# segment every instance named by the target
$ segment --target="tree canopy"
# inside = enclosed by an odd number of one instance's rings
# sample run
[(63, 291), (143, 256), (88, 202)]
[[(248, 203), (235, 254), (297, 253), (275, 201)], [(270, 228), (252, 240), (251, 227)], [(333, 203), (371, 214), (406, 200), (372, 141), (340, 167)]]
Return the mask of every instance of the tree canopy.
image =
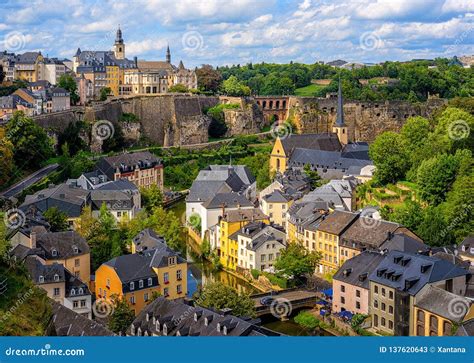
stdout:
[(274, 265), (278, 275), (285, 275), (289, 277), (300, 278), (307, 274), (313, 274), (315, 269), (321, 258), (320, 253), (313, 251), (308, 251), (300, 242), (290, 242), (286, 249), (281, 250), (281, 255), (276, 261)]

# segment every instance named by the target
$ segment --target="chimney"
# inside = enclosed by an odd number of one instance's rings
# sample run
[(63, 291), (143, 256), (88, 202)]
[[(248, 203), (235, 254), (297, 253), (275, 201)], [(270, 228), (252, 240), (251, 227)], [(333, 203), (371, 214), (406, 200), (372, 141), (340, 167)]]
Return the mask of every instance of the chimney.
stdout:
[(225, 203), (223, 203), (221, 204), (222, 210), (222, 216), (226, 215), (225, 214)]
[(30, 234), (30, 248), (36, 248), (37, 233), (32, 231)]

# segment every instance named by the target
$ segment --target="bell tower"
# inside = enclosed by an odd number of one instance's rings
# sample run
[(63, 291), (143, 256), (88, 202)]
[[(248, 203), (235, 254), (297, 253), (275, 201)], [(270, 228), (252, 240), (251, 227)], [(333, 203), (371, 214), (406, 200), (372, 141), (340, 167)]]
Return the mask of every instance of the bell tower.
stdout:
[(344, 121), (343, 102), (341, 82), (339, 78), (338, 92), (337, 109), (337, 117), (334, 125), (332, 129), (332, 132), (337, 134), (338, 138), (340, 142), (343, 146), (349, 143), (348, 133), (348, 129)]
[(114, 45), (114, 54), (116, 59), (124, 59), (125, 57), (125, 45), (122, 36), (122, 32), (119, 24), (119, 26), (116, 33), (116, 37)]

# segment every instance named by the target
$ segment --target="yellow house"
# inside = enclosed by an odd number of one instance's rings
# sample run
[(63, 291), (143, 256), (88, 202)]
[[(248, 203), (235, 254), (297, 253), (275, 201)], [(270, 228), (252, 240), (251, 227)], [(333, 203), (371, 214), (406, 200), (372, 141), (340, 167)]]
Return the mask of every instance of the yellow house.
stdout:
[[(411, 335), (416, 336), (449, 336), (454, 334), (456, 326), (460, 325), (465, 317), (468, 318), (470, 314), (474, 314), (474, 309), (471, 302), (466, 298), (456, 295), (441, 288), (430, 285), (426, 285), (417, 295), (415, 299), (415, 303), (413, 311), (413, 323)], [(459, 315), (457, 310), (453, 313), (450, 308), (453, 304), (453, 300), (460, 308)], [(462, 309), (466, 310), (463, 313)]]
[(175, 252), (164, 245), (156, 249), (144, 251), (146, 252), (119, 256), (101, 265), (97, 270), (95, 276), (95, 291), (97, 298), (102, 298), (109, 301), (113, 298), (124, 298), (137, 315), (152, 299), (152, 294), (156, 293), (170, 299), (184, 298), (187, 293), (187, 262)]
[(293, 202), (293, 198), (277, 189), (271, 193), (262, 197), (260, 204), (263, 212), (268, 215), (271, 222), (286, 228), (287, 213), (289, 209)]
[(15, 63), (16, 78), (24, 80), (30, 82), (35, 82), (44, 79), (42, 73), (42, 64), (44, 59), (40, 52), (25, 52), (25, 53), (18, 55), (18, 59)]
[[(108, 86), (111, 90), (112, 95), (117, 96), (119, 95), (119, 87), (123, 82), (123, 72), (118, 65), (107, 65), (106, 68), (106, 80), (107, 88)], [(121, 74), (122, 72), (122, 76), (121, 78)]]
[(221, 263), (225, 269), (236, 270), (238, 263), (238, 245), (237, 241), (229, 239), (230, 235), (236, 232), (251, 221), (261, 221), (267, 224), (271, 223), (268, 217), (260, 209), (256, 208), (253, 209), (244, 209), (227, 211), (220, 220), (220, 234), (219, 238), (220, 242), (218, 245), (220, 246), (219, 253)]
[(339, 260), (339, 249), (340, 237), (344, 232), (356, 219), (358, 215), (354, 213), (340, 211), (336, 211), (324, 218), (317, 228), (316, 250), (321, 253), (322, 257), (319, 267), (319, 273), (331, 273), (338, 269), (342, 264)]

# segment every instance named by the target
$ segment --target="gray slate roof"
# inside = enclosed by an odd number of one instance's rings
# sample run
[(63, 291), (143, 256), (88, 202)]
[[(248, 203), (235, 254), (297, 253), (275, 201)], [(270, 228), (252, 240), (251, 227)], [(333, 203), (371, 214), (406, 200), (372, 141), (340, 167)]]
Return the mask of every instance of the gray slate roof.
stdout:
[(203, 203), (203, 208), (209, 209), (222, 208), (223, 205), (228, 208), (245, 207), (252, 207), (253, 203), (243, 196), (237, 193), (221, 193), (217, 194), (210, 199)]
[(342, 147), (336, 134), (334, 133), (321, 133), (319, 134), (292, 134), (285, 138), (280, 139), (284, 150), (286, 155), (289, 156), (293, 154), (294, 150), (298, 148), (303, 149), (315, 150), (336, 151), (341, 151)]
[(357, 286), (365, 289), (369, 289), (369, 276), (380, 263), (384, 259), (384, 255), (377, 252), (367, 251), (363, 251), (362, 253), (346, 261), (333, 276), (333, 279), (355, 286)]
[(164, 238), (151, 229), (147, 228), (138, 233), (133, 239), (133, 241), (135, 244), (137, 252), (144, 252), (142, 251), (158, 248), (162, 245), (166, 246), (166, 242)]
[(397, 234), (394, 235), (380, 246), (380, 249), (390, 251), (395, 250), (412, 253), (426, 253), (431, 249), (427, 245), (403, 233)]
[(459, 267), (445, 260), (427, 256), (396, 251), (390, 251), (387, 256), (369, 276), (370, 281), (388, 286), (401, 291), (404, 291), (411, 295), (416, 295), (426, 284), (462, 276), (468, 275), (469, 271)]
[[(53, 260), (60, 259), (66, 259), (89, 253), (90, 249), (85, 239), (76, 232), (74, 231), (67, 231), (63, 232), (49, 232), (36, 235), (36, 246), (44, 251), (44, 258)], [(53, 250), (57, 252), (56, 256), (51, 255)], [(78, 252), (76, 254), (74, 248), (75, 246)]]
[(137, 166), (141, 169), (145, 169), (154, 167), (162, 164), (161, 160), (153, 154), (147, 151), (142, 152), (128, 153), (119, 154), (115, 156), (104, 157), (99, 160), (96, 166), (98, 170), (105, 174), (110, 180), (114, 180), (114, 174), (117, 168), (122, 172), (129, 172), (133, 171)]

